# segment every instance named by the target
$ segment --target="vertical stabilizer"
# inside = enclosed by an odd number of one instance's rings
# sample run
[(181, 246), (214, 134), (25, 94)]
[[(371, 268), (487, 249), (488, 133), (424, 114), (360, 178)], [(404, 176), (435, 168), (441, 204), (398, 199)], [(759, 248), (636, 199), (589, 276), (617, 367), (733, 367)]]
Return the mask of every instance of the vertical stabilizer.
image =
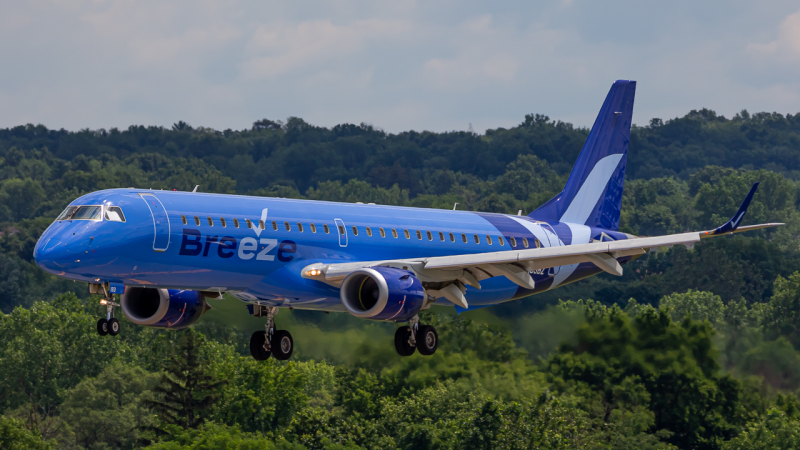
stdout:
[(529, 215), (532, 218), (549, 222), (564, 222), (582, 224), (613, 230), (619, 229), (619, 221), (635, 92), (636, 81), (618, 80), (612, 86), (599, 113), (562, 192)]

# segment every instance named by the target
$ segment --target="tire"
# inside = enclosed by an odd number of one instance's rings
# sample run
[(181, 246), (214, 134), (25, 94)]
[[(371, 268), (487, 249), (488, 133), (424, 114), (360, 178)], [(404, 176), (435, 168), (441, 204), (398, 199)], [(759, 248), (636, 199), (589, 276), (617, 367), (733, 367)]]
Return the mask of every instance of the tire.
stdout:
[(434, 327), (429, 325), (428, 325), (418, 327), (416, 338), (417, 347), (421, 355), (432, 355), (438, 347), (438, 335)]
[(113, 318), (108, 321), (108, 334), (112, 336), (115, 336), (119, 334), (120, 328), (120, 323), (118, 319), (114, 318)]
[(401, 356), (411, 356), (415, 352), (416, 348), (408, 343), (411, 333), (411, 327), (401, 327), (396, 330), (394, 342), (397, 353)]
[(108, 334), (109, 331), (108, 322), (105, 318), (102, 318), (98, 320), (97, 325), (97, 331), (100, 336), (104, 336)]
[(251, 335), (250, 344), (250, 351), (251, 355), (254, 359), (258, 361), (262, 361), (266, 360), (270, 357), (271, 353), (267, 351), (263, 347), (266, 341), (266, 331), (256, 331)]
[(279, 330), (274, 333), (271, 348), (272, 355), (279, 360), (286, 360), (290, 358), (293, 352), (293, 340), (291, 334), (285, 330)]

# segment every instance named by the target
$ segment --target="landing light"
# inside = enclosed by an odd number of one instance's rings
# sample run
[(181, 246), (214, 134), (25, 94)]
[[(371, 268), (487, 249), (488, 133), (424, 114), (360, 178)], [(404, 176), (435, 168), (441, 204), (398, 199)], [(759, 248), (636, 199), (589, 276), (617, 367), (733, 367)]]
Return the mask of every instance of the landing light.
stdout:
[(101, 299), (100, 302), (101, 305), (107, 305), (107, 300), (105, 299)]
[(322, 274), (322, 271), (318, 269), (312, 269), (305, 272), (306, 276), (314, 277)]

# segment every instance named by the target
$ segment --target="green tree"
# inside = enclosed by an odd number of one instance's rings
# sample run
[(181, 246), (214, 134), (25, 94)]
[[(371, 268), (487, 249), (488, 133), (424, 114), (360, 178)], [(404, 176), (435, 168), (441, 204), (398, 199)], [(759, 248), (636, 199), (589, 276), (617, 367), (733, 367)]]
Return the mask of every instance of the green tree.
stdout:
[(204, 423), (211, 413), (212, 408), (219, 397), (218, 388), (226, 382), (217, 379), (209, 373), (208, 362), (202, 359), (201, 348), (205, 342), (203, 336), (190, 328), (182, 331), (173, 352), (169, 356), (165, 369), (161, 376), (159, 384), (153, 389), (154, 398), (145, 400), (145, 404), (156, 412), (163, 423), (179, 426), (185, 429), (198, 427)]
[(104, 446), (119, 448), (136, 448), (143, 429), (154, 425), (154, 419), (142, 402), (157, 381), (157, 375), (149, 373), (135, 366), (116, 361), (108, 366), (96, 377), (86, 378), (68, 392), (65, 402), (61, 408), (60, 420), (69, 425), (69, 432), (62, 440), (83, 448), (94, 448)]
[(667, 311), (670, 315), (673, 321), (677, 322), (688, 316), (697, 321), (709, 321), (714, 328), (719, 328), (723, 324), (726, 311), (726, 308), (720, 297), (710, 292), (702, 292), (689, 289), (687, 292), (671, 294), (661, 299), (659, 306)]
[(50, 450), (54, 446), (49, 442), (43, 441), (41, 435), (36, 432), (32, 432), (26, 428), (22, 422), (2, 415), (0, 415), (0, 448), (7, 450)]
[(0, 411), (21, 408), (20, 415), (25, 417), (26, 426), (31, 429), (39, 429), (45, 437), (56, 432), (58, 410), (68, 391), (86, 377), (97, 376), (116, 354), (125, 354), (125, 346), (118, 339), (107, 339), (97, 335), (95, 323), (96, 318), (84, 311), (84, 307), (74, 294), (63, 294), (50, 303), (35, 303), (29, 310), (18, 307), (8, 315), (0, 313), (0, 393)]
[(723, 444), (721, 448), (725, 450), (795, 449), (800, 447), (800, 422), (795, 418), (790, 418), (782, 411), (775, 409), (770, 409), (761, 420), (748, 424), (737, 437)]
[(28, 178), (24, 179), (13, 178), (3, 181), (0, 187), (0, 204), (4, 205), (10, 213), (12, 220), (17, 221), (31, 217), (45, 197), (45, 192), (41, 183)]

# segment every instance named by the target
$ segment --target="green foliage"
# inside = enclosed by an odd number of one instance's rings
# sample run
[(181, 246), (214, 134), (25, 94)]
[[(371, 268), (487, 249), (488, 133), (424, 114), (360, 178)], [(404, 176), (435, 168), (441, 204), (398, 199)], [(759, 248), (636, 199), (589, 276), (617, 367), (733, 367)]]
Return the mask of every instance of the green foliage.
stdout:
[(667, 441), (682, 448), (711, 448), (718, 437), (726, 438), (735, 435), (736, 426), (743, 421), (740, 396), (740, 385), (728, 376), (718, 374), (717, 356), (712, 341), (714, 331), (708, 323), (693, 322), (687, 319), (680, 323), (674, 323), (666, 312), (646, 312), (631, 319), (617, 308), (604, 315), (594, 314), (578, 330), (577, 344), (565, 344), (547, 362), (546, 368), (557, 384), (563, 383), (563, 389), (588, 389), (602, 393), (598, 415), (606, 421), (645, 404), (648, 410), (660, 412), (648, 424), (646, 418), (642, 430), (664, 431), (671, 433)]
[(293, 444), (281, 439), (276, 443), (272, 440), (259, 435), (240, 431), (237, 427), (229, 427), (211, 422), (196, 429), (184, 429), (177, 426), (168, 427), (170, 434), (170, 439), (145, 447), (154, 450), (275, 450), (302, 450), (306, 447)]
[(210, 374), (207, 365), (209, 361), (202, 358), (201, 349), (204, 340), (203, 336), (192, 329), (182, 331), (174, 350), (168, 354), (169, 359), (161, 376), (159, 384), (153, 390), (155, 397), (144, 402), (158, 414), (160, 420), (166, 424), (179, 426), (183, 428), (197, 428), (205, 422), (219, 396), (219, 387), (226, 383)]
[(0, 448), (7, 450), (49, 450), (54, 448), (50, 443), (44, 442), (38, 433), (29, 431), (22, 422), (2, 415), (0, 415)]
[(66, 399), (61, 408), (60, 421), (69, 428), (61, 432), (60, 441), (68, 441), (70, 446), (86, 448), (92, 448), (105, 446), (119, 448), (136, 448), (143, 429), (155, 425), (154, 417), (142, 404), (145, 394), (157, 383), (157, 376), (131, 364), (125, 364), (118, 360), (108, 366), (96, 377), (86, 378), (68, 392)]
[(105, 339), (97, 335), (93, 317), (84, 313), (82, 303), (73, 295), (66, 293), (51, 303), (36, 303), (31, 309), (15, 308), (11, 315), (0, 314), (0, 393), (0, 411), (21, 408), (20, 414), (29, 428), (39, 430), (47, 437), (55, 425), (53, 418), (56, 411), (66, 398), (69, 389), (75, 386), (85, 378), (97, 376), (116, 354), (124, 355), (118, 339)]
[(789, 416), (780, 410), (772, 409), (766, 413), (762, 419), (756, 422), (748, 424), (737, 437), (723, 444), (721, 448), (725, 450), (732, 450), (785, 449), (800, 448), (800, 421)]

